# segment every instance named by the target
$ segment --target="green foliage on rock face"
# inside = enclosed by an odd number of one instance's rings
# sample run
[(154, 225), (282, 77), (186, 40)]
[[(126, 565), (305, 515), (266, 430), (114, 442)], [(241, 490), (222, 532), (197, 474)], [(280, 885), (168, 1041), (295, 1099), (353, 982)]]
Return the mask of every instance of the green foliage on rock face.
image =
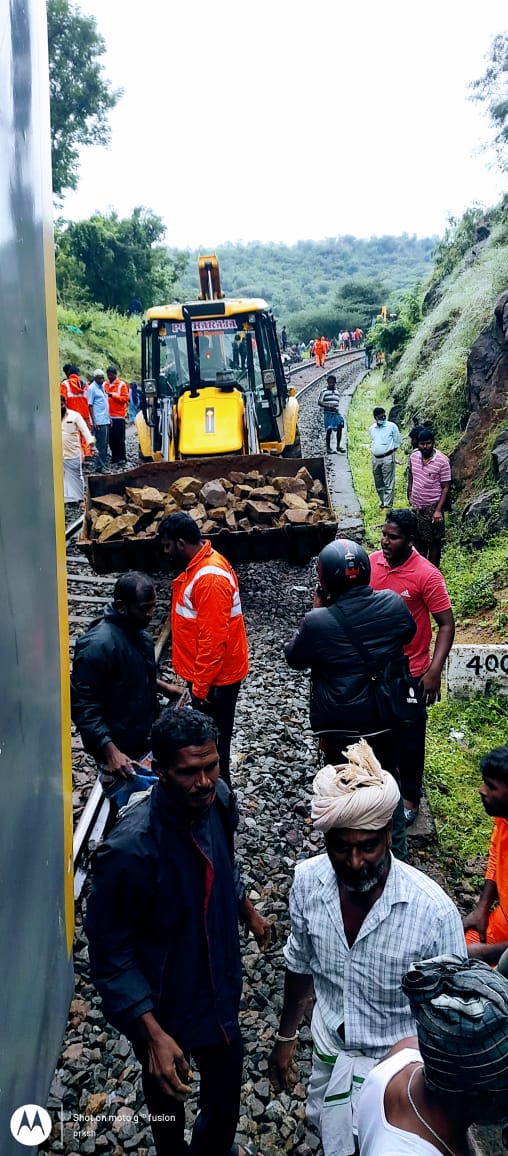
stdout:
[[(508, 247), (505, 215), (501, 212), (490, 215), (490, 236), (461, 255), (462, 242), (454, 253), (451, 271), (438, 284), (437, 300), (428, 310), (411, 338), (390, 378), (390, 390), (404, 403), (407, 421), (412, 423), (424, 416), (433, 421), (441, 442), (447, 441), (449, 448), (458, 440), (468, 416), (466, 390), (467, 360), (471, 347), (482, 330), (492, 323), (494, 303), (501, 292), (507, 288)], [(468, 217), (469, 223), (464, 226), (466, 234), (470, 232), (471, 221)]]
[(107, 115), (117, 104), (122, 90), (114, 90), (105, 76), (100, 58), (105, 52), (105, 43), (98, 31), (94, 17), (83, 14), (67, 0), (47, 0), (52, 160), (54, 193), (58, 198), (65, 190), (77, 188), (79, 148), (84, 145), (108, 144), (110, 136)]
[(170, 261), (166, 247), (161, 244), (165, 230), (163, 220), (147, 208), (137, 207), (129, 218), (121, 219), (113, 211), (107, 215), (97, 214), (85, 221), (63, 223), (56, 229), (56, 275), (59, 300), (64, 304), (92, 301), (108, 309), (126, 310), (134, 297), (141, 299), (144, 308), (169, 301), (173, 295), (174, 286), (184, 267), (185, 258), (182, 254), (174, 261)]

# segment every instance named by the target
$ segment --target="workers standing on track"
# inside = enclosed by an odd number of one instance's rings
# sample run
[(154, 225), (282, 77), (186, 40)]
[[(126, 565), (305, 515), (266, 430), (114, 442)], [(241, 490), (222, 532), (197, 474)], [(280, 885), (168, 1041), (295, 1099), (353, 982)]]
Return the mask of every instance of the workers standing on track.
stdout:
[(324, 367), (326, 355), (328, 351), (328, 343), (323, 335), (320, 339), (315, 340), (313, 352), (314, 352), (316, 366), (320, 367)]
[[(87, 384), (80, 376), (79, 368), (70, 362), (63, 367), (66, 378), (60, 383), (60, 396), (65, 399), (67, 411), (74, 411), (79, 413), (91, 431), (91, 424), (87, 392), (88, 388)], [(89, 457), (91, 453), (90, 444), (82, 435), (81, 442), (81, 450), (84, 457)]]
[(125, 443), (126, 423), (129, 401), (129, 387), (127, 383), (118, 377), (118, 371), (114, 365), (107, 368), (107, 382), (104, 386), (108, 401), (111, 423), (109, 435), (112, 465), (126, 462), (126, 447)]
[(201, 535), (198, 525), (187, 513), (174, 513), (163, 519), (158, 527), (158, 536), (163, 549), (177, 568), (183, 571), (173, 582), (171, 612), (173, 668), (178, 676), (186, 680), (192, 695), (192, 701), (195, 708), (212, 716), (219, 730), (218, 746), (221, 776), (230, 787), (230, 750), (236, 704), (242, 680), (246, 677), (249, 668), (247, 639), (241, 605), (237, 577), (232, 567)]
[(105, 378), (102, 369), (96, 369), (88, 388), (88, 401), (92, 426), (96, 442), (96, 460), (95, 467), (97, 472), (106, 472), (108, 468), (108, 451), (109, 433), (111, 422), (109, 407), (104, 385)]
[[(130, 1040), (142, 1068), (142, 1081), (157, 1156), (182, 1156), (186, 1151), (214, 1156), (247, 1156), (245, 1147), (234, 1145), (242, 1089), (243, 1047), (239, 1022), (242, 974), (238, 927), (239, 920), (252, 932), (261, 952), (270, 944), (271, 925), (249, 901), (234, 855), (234, 834), (239, 820), (234, 798), (220, 779), (215, 725), (211, 719), (193, 710), (164, 710), (152, 729), (153, 767), (158, 780), (151, 794), (130, 807), (99, 848), (95, 858), (92, 889), (87, 901), (86, 932), (89, 939), (91, 978), (100, 993), (105, 1017)], [(194, 1124), (191, 1148), (185, 1143), (185, 1100), (191, 1091), (190, 1054), (200, 1073), (199, 1112)]]
[(76, 411), (68, 411), (63, 394), (60, 399), (61, 409), (62, 443), (64, 482), (64, 502), (73, 502), (82, 503), (84, 496), (84, 483), (82, 467), (83, 443), (88, 447), (94, 443), (94, 439), (86, 423), (80, 413)]
[(344, 425), (344, 419), (340, 411), (340, 401), (336, 386), (336, 376), (331, 374), (327, 378), (327, 387), (322, 392), (318, 400), (318, 404), (324, 411), (324, 426), (326, 434), (326, 449), (328, 453), (332, 453), (331, 446), (331, 439), (332, 433), (335, 429), (336, 435), (336, 453), (345, 453), (345, 450), (340, 447), (342, 432)]

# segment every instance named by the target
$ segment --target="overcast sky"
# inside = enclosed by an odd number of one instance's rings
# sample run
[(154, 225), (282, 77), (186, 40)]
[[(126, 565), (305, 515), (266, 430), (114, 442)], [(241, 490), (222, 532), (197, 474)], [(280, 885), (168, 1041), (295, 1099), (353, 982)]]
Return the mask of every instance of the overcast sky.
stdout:
[(487, 167), (487, 158), (477, 150), (490, 131), (482, 109), (468, 99), (468, 82), (484, 74), (491, 39), (508, 28), (507, 0), (485, 0), (475, 5), (459, 0), (428, 0), (420, 5), (403, 0), (364, 0), (356, 6), (333, 0), (319, 0), (303, 5), (293, 0), (168, 0), (164, 3), (127, 4), (124, 0), (76, 0), (82, 11), (94, 15), (108, 46), (104, 61), (110, 82), (125, 92), (111, 118), (111, 148), (83, 150), (79, 189), (65, 198), (62, 215), (75, 220), (114, 208), (122, 217), (143, 203), (166, 221), (168, 245), (211, 248), (226, 240), (293, 241), (349, 234), (360, 237), (407, 232), (423, 236), (443, 232), (449, 212), (459, 216), (471, 203), (495, 204), (504, 188), (501, 176)]

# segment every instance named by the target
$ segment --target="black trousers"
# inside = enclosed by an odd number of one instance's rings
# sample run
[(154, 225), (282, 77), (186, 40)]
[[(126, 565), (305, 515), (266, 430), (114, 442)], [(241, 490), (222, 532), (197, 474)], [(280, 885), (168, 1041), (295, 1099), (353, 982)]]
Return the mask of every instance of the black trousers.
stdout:
[(419, 802), (421, 796), (425, 761), (426, 717), (417, 723), (408, 723), (403, 725), (400, 732), (398, 764), (403, 798), (415, 803)]
[(137, 1047), (135, 1052), (142, 1064), (142, 1080), (157, 1156), (182, 1156), (190, 1152), (192, 1156), (236, 1156), (237, 1149), (234, 1138), (239, 1116), (243, 1065), (243, 1045), (239, 1034), (231, 1042), (192, 1050), (192, 1057), (200, 1073), (199, 1112), (194, 1125), (190, 1147), (184, 1141), (185, 1118), (185, 1105), (164, 1094), (148, 1070), (147, 1063)]
[[(394, 731), (388, 731), (375, 735), (368, 735), (364, 736), (384, 769), (393, 775), (402, 790), (398, 768), (399, 760), (399, 734)], [(324, 755), (326, 762), (336, 765), (344, 762), (344, 757), (342, 753), (348, 746), (358, 741), (358, 735), (348, 735), (342, 731), (323, 735), (321, 742)], [(393, 814), (392, 821), (392, 849), (395, 856), (404, 861), (407, 857), (407, 844), (403, 802), (404, 791)]]
[(125, 460), (126, 454), (125, 440), (126, 432), (126, 423), (124, 418), (112, 417), (109, 429), (109, 441), (112, 463), (116, 463)]
[[(230, 766), (230, 752), (232, 735), (234, 723), (236, 704), (241, 685), (241, 681), (229, 685), (211, 687), (208, 694), (208, 703), (206, 707), (206, 713), (212, 717), (219, 731), (219, 736), (217, 746), (219, 757), (221, 778), (231, 787)], [(191, 684), (187, 683), (190, 690)]]

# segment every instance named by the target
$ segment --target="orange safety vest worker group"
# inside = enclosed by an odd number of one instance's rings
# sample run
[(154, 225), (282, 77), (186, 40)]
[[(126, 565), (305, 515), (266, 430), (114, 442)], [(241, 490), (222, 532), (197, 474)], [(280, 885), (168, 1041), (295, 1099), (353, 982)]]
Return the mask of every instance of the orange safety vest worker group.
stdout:
[(109, 436), (112, 463), (124, 462), (126, 457), (125, 436), (126, 421), (129, 401), (129, 387), (127, 383), (118, 377), (116, 367), (110, 366), (107, 370), (107, 380), (103, 386), (108, 399), (108, 404), (111, 421)]
[(317, 367), (324, 367), (326, 355), (328, 351), (329, 344), (323, 336), (314, 342), (314, 348), (313, 350)]
[[(64, 398), (67, 410), (78, 412), (84, 420), (91, 431), (91, 426), (87, 392), (88, 387), (86, 382), (81, 379), (78, 367), (73, 365), (65, 365), (64, 370), (68, 375), (60, 384), (60, 396)], [(90, 456), (91, 450), (85, 439), (81, 438), (82, 453), (86, 456)]]
[(189, 684), (195, 708), (203, 710), (214, 718), (219, 730), (218, 746), (221, 777), (230, 785), (229, 765), (231, 740), (236, 703), (241, 683), (249, 669), (248, 647), (236, 573), (225, 558), (212, 548), (210, 541), (201, 538), (198, 526), (190, 516), (182, 513), (168, 516), (160, 523), (159, 536), (164, 550), (178, 564), (186, 566), (184, 572), (174, 579), (172, 586), (171, 624), (172, 632), (172, 664), (176, 674)]

